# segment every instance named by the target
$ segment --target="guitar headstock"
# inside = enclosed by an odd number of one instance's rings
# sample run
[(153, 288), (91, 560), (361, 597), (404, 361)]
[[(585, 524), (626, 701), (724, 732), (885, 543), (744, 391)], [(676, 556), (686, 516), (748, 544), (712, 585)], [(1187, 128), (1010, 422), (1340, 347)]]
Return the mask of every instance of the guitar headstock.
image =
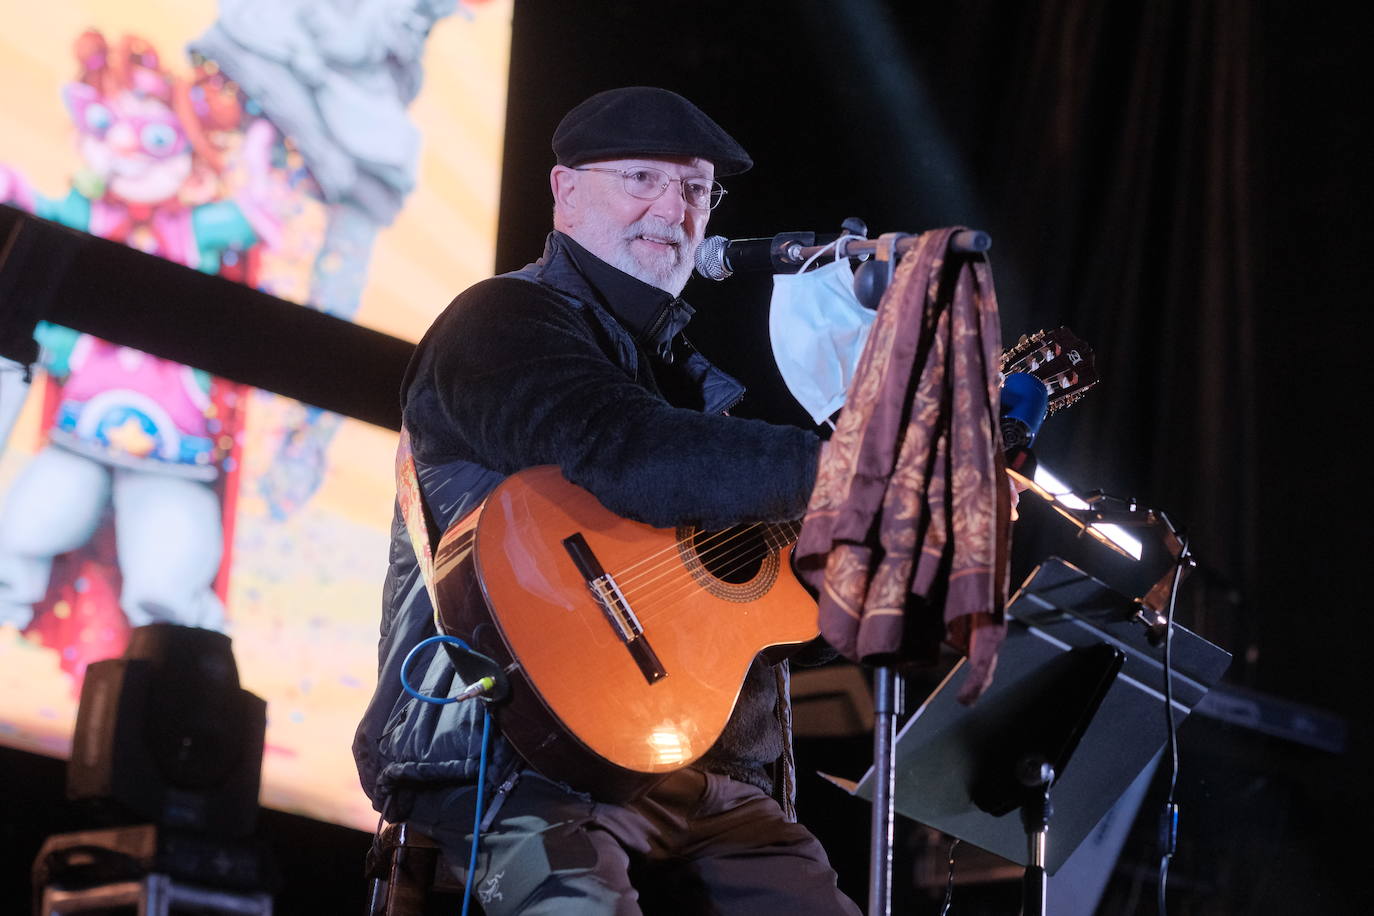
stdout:
[(1099, 380), (1094, 364), (1094, 356), (1090, 347), (1065, 326), (1050, 330), (1042, 330), (1030, 335), (1024, 335), (1002, 355), (1000, 368), (1003, 375), (1019, 372), (1029, 373), (1045, 384), (1049, 398), (1047, 416), (1077, 401)]

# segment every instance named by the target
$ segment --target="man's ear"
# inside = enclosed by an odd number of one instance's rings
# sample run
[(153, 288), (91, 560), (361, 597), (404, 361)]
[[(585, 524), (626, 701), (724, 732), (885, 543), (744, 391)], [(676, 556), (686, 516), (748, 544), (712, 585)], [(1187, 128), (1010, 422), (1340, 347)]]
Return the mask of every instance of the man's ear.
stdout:
[(575, 192), (579, 176), (575, 170), (561, 165), (555, 165), (550, 172), (550, 185), (556, 208), (566, 213), (576, 207)]

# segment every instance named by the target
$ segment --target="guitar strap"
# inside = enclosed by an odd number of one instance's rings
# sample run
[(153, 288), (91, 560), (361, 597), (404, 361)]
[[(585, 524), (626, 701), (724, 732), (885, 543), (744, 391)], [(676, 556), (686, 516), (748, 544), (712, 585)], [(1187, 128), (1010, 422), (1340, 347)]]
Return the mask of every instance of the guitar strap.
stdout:
[(398, 503), (417, 562), (419, 570), (437, 618), (439, 604), (436, 594), (430, 520), (420, 487), (408, 430), (402, 426), (395, 461), (396, 489)]

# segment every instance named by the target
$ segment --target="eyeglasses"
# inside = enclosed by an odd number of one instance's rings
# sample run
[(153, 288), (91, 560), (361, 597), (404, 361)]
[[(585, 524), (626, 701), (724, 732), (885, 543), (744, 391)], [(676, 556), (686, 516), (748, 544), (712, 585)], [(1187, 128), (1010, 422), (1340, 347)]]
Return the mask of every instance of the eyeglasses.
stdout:
[(85, 134), (104, 140), (115, 127), (120, 125), (133, 132), (143, 153), (155, 158), (164, 159), (180, 154), (189, 146), (189, 141), (169, 112), (166, 117), (117, 114), (107, 106), (94, 100), (78, 99), (73, 104), (78, 129)]
[(625, 192), (635, 198), (645, 200), (656, 200), (663, 195), (670, 183), (675, 181), (679, 183), (683, 200), (690, 207), (702, 210), (713, 210), (727, 192), (717, 181), (704, 178), (673, 178), (659, 169), (640, 166), (626, 169), (616, 169), (596, 167), (580, 167), (573, 170), (601, 172), (621, 175)]

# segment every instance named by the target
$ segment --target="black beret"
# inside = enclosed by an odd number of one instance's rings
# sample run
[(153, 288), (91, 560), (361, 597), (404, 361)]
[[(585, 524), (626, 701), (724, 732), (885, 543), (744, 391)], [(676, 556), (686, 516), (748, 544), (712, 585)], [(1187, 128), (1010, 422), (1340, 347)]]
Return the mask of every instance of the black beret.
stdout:
[(554, 133), (552, 147), (559, 164), (570, 167), (591, 161), (638, 156), (693, 156), (712, 162), (717, 176), (735, 175), (747, 171), (753, 163), (747, 152), (717, 124), (691, 102), (676, 93), (660, 88), (639, 86), (613, 89), (591, 96), (566, 114)]

